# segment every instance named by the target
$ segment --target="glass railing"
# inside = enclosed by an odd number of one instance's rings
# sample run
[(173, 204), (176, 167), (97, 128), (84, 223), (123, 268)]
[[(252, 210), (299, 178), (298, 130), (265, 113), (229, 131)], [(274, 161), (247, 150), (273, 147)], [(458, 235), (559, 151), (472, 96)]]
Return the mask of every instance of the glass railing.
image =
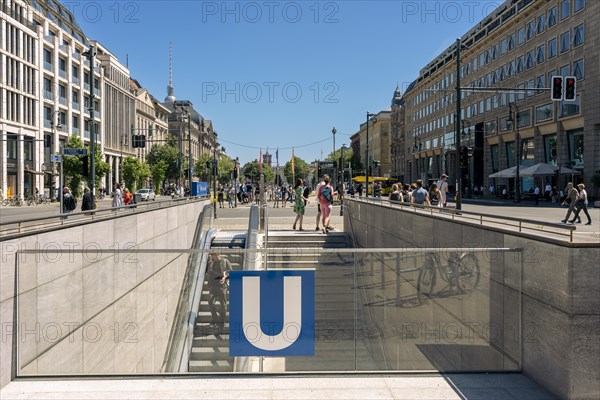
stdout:
[[(49, 375), (65, 376), (235, 372), (292, 373), (315, 371), (351, 372), (440, 371), (447, 372), (494, 371), (519, 371), (521, 367), (521, 251), (508, 249), (330, 249), (291, 247), (268, 250), (219, 249), (214, 257), (215, 250), (144, 250), (131, 243), (104, 249), (24, 251), (17, 255), (16, 347), (17, 351), (16, 372), (18, 377)], [(190, 352), (186, 362), (177, 357), (168, 362), (169, 347), (182, 347), (186, 339), (181, 327), (194, 319)], [(231, 273), (227, 284), (221, 285), (221, 273), (212, 272), (212, 262), (201, 268), (197, 261), (215, 258)], [(206, 273), (197, 305), (193, 302), (193, 276)], [(244, 258), (252, 258), (255, 271), (241, 271)]]

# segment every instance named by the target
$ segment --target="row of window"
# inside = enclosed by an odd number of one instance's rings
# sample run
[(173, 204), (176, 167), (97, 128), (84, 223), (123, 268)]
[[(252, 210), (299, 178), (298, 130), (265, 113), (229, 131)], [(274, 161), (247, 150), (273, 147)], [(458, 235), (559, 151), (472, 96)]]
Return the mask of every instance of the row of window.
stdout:
[(15, 122), (32, 126), (36, 126), (36, 117), (37, 103), (36, 99), (32, 98), (7, 90), (1, 89), (2, 95), (1, 97), (5, 99), (5, 109), (0, 109), (0, 118)]

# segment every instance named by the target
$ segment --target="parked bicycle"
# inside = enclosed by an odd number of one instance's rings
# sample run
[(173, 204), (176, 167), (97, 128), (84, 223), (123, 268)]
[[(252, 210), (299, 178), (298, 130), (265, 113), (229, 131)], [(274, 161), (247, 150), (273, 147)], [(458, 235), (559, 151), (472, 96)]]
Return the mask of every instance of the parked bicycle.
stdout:
[(425, 255), (425, 261), (419, 273), (417, 285), (417, 298), (419, 303), (425, 303), (427, 299), (432, 297), (433, 292), (436, 282), (438, 272), (443, 281), (448, 283), (447, 287), (450, 293), (456, 291), (460, 293), (466, 294), (470, 293), (476, 289), (479, 283), (480, 277), (480, 269), (477, 257), (473, 253), (464, 252), (460, 253), (453, 253), (448, 258), (448, 264), (442, 265), (440, 255), (436, 253), (429, 253)]

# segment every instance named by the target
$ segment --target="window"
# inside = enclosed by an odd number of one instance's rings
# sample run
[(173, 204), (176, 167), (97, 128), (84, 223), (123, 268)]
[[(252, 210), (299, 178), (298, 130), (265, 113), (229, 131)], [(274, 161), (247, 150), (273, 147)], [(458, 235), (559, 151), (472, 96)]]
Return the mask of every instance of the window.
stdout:
[(482, 67), (485, 65), (485, 53), (481, 53), (479, 56), (479, 66)]
[(560, 75), (564, 77), (565, 76), (569, 76), (570, 74), (570, 65), (568, 64), (563, 66), (562, 66), (560, 70)]
[(526, 36), (527, 40), (531, 40), (535, 35), (535, 22), (536, 21), (532, 20), (528, 22), (526, 32)]
[(573, 67), (572, 72), (573, 70), (573, 75), (578, 79), (576, 80), (580, 80), (584, 79), (584, 61), (583, 59), (579, 59), (573, 63)]
[(506, 78), (506, 66), (504, 65), (500, 68), (499, 77), (500, 81), (504, 81)]
[(500, 45), (496, 44), (492, 47), (492, 59), (495, 60), (499, 57), (499, 46)]
[(529, 90), (527, 92), (527, 97), (533, 97), (535, 93), (535, 84), (533, 79), (531, 79), (527, 82), (527, 86)]
[(486, 51), (485, 56), (485, 60), (486, 64), (489, 64), (491, 62), (492, 58), (492, 48), (490, 48)]
[(541, 44), (537, 49), (537, 63), (539, 64), (544, 62), (545, 60), (545, 44)]
[(559, 118), (562, 118), (570, 116), (579, 114), (580, 110), (580, 95), (577, 95), (575, 101), (567, 101), (569, 102), (561, 101), (560, 103), (559, 110), (560, 110), (559, 114)]
[(495, 145), (490, 145), (490, 149), (492, 162), (492, 171), (496, 173), (499, 169), (498, 150), (499, 147), (498, 144), (493, 144)]
[(566, 52), (569, 51), (570, 47), (570, 33), (571, 32), (567, 31), (560, 36), (560, 52), (561, 54)]
[(509, 51), (515, 48), (515, 36), (513, 32), (508, 38), (508, 51)]
[(545, 86), (545, 75), (541, 75), (536, 78), (536, 87), (539, 89), (537, 94), (544, 93), (544, 90), (540, 90), (543, 89)]
[(560, 2), (561, 10), (561, 14), (560, 19), (561, 21), (569, 17), (570, 16), (571, 0), (562, 0), (561, 4)]
[(522, 55), (521, 56), (517, 58), (517, 62), (516, 71), (517, 73), (521, 73), (524, 71), (525, 57), (526, 56)]
[(543, 14), (537, 17), (537, 32), (538, 34), (542, 33), (545, 29), (546, 21), (546, 16), (547, 15)]
[(544, 141), (545, 155), (545, 162), (550, 163), (556, 165), (557, 152), (556, 145), (556, 133), (551, 135), (547, 135), (543, 137)]
[(526, 33), (525, 28), (520, 28), (517, 33), (517, 45), (522, 45), (525, 41)]
[(557, 7), (555, 6), (551, 8), (548, 13), (548, 17), (547, 22), (548, 28), (550, 28), (557, 24)]
[(530, 110), (527, 110), (519, 112), (519, 116), (517, 125), (520, 129), (521, 128), (527, 127), (531, 125), (531, 112)]
[(584, 165), (583, 159), (584, 151), (584, 134), (583, 129), (578, 129), (574, 130), (567, 130), (566, 134), (568, 140), (570, 167), (575, 168), (582, 169)]
[(512, 77), (515, 73), (515, 61), (513, 60), (508, 63), (508, 67), (507, 71), (508, 77)]
[(507, 105), (507, 100), (506, 93), (500, 93), (500, 107), (503, 107)]
[(552, 78), (552, 77), (557, 75), (557, 71), (555, 70), (550, 70), (552, 71), (548, 72), (547, 77), (547, 82), (551, 82)]
[(583, 24), (576, 26), (573, 30), (573, 47), (576, 47), (583, 44), (584, 42), (584, 24)]
[(553, 118), (553, 103), (549, 103), (538, 107), (536, 107), (536, 123), (552, 120)]
[(558, 39), (554, 38), (548, 41), (548, 59), (551, 59), (557, 56), (557, 40)]
[(526, 68), (529, 69), (533, 67), (535, 65), (534, 50), (532, 50), (527, 53), (526, 62)]
[(501, 55), (502, 55), (506, 54), (508, 50), (508, 42), (506, 38), (501, 40), (500, 49)]
[(493, 135), (496, 134), (496, 121), (488, 121), (490, 122), (486, 122), (484, 126), (484, 135), (487, 136)]
[(574, 11), (575, 13), (581, 10), (585, 7), (585, 0), (574, 0)]
[(517, 85), (518, 90), (517, 95), (517, 100), (519, 101), (523, 101), (525, 98), (525, 93), (524, 91), (525, 87), (523, 83), (521, 83)]

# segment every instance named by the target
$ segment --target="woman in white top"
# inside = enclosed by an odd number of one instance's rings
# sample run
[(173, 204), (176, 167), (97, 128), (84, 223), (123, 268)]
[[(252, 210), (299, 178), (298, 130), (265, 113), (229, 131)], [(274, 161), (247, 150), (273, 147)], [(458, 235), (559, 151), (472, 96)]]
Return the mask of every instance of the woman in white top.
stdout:
[(581, 223), (581, 217), (580, 219), (579, 214), (583, 208), (583, 210), (588, 220), (587, 225), (591, 225), (591, 218), (588, 211), (587, 207), (588, 203), (587, 193), (585, 189), (585, 185), (582, 183), (577, 185), (579, 192), (578, 199), (577, 197), (575, 208), (575, 213), (573, 219), (569, 222), (573, 223), (577, 220), (577, 223)]

